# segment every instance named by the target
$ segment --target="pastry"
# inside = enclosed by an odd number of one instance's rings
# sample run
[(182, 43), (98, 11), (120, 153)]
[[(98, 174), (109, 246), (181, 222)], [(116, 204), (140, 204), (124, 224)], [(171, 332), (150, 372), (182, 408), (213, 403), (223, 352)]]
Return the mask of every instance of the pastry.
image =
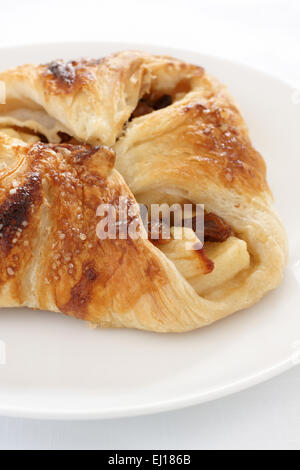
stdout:
[[(1, 273), (0, 303), (1, 307), (22, 306), (57, 311), (89, 321), (99, 326), (136, 328), (160, 332), (183, 332), (204, 326), (254, 304), (281, 283), (287, 255), (286, 235), (281, 222), (272, 206), (272, 195), (267, 183), (265, 162), (251, 144), (246, 125), (236, 104), (222, 85), (202, 68), (176, 59), (133, 51), (124, 51), (100, 60), (57, 61), (42, 65), (26, 65), (0, 74), (6, 88), (6, 103), (0, 106), (0, 228)], [(183, 228), (173, 224), (167, 239), (154, 239), (147, 235), (137, 203), (143, 204), (150, 209), (155, 204), (204, 205), (204, 241), (193, 225)], [(115, 204), (119, 196), (124, 196), (131, 209), (130, 221), (135, 221), (142, 236), (135, 239), (100, 240), (97, 234), (97, 207), (105, 202)], [(187, 243), (193, 246), (193, 250), (186, 250)]]

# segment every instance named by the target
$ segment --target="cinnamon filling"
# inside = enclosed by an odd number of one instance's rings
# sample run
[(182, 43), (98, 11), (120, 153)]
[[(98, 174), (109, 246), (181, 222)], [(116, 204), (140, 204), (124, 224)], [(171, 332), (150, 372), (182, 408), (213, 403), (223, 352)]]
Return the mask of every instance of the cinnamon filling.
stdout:
[(222, 218), (212, 213), (205, 213), (204, 220), (204, 240), (211, 242), (218, 242), (220, 243), (225, 241), (231, 236), (232, 232), (230, 225), (225, 222)]
[(144, 115), (152, 113), (154, 111), (162, 109), (167, 107), (171, 105), (172, 103), (172, 98), (169, 94), (165, 94), (163, 95), (157, 99), (153, 100), (150, 96), (146, 96), (140, 99), (140, 100), (136, 108), (133, 112), (130, 119), (131, 120), (135, 118), (140, 117)]
[(75, 138), (64, 132), (59, 131), (57, 134), (58, 134), (58, 136), (61, 140), (60, 144), (61, 143), (65, 143), (74, 145), (78, 145), (79, 143), (79, 141), (75, 139)]
[[(204, 242), (212, 242), (221, 243), (227, 240), (232, 234), (232, 229), (230, 225), (225, 222), (222, 218), (212, 213), (205, 213), (204, 218)], [(158, 227), (151, 225), (151, 221), (148, 224), (148, 230), (149, 238), (152, 242), (161, 243), (166, 243), (169, 241), (164, 237), (164, 233), (166, 233), (168, 227), (162, 222), (160, 222)], [(192, 223), (192, 227), (197, 235), (196, 226), (196, 221), (193, 217)], [(153, 233), (155, 233), (155, 238), (151, 238)]]
[[(212, 213), (204, 213), (204, 242), (213, 242), (218, 243), (225, 242), (232, 234), (232, 230), (229, 224), (228, 224), (220, 217)], [(149, 220), (148, 225), (148, 239), (154, 244), (159, 246), (161, 250), (165, 252), (165, 246), (173, 239), (173, 235), (170, 232), (170, 228), (162, 221), (156, 222), (154, 226)], [(212, 260), (210, 260), (205, 251), (205, 247), (200, 242), (194, 244), (194, 249), (199, 255), (201, 257), (203, 274), (210, 274), (214, 269), (214, 264)], [(196, 235), (200, 238), (197, 234), (196, 227), (196, 220), (195, 216), (192, 220), (192, 228)]]

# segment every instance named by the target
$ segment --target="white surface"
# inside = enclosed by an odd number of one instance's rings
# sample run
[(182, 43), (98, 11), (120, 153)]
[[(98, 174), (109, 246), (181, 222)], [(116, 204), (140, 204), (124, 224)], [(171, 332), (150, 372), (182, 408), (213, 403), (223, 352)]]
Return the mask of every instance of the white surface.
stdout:
[(124, 449), (275, 449), (299, 449), (299, 431), (300, 427), (299, 404), (300, 376), (299, 371), (295, 369), (267, 383), (218, 401), (179, 411), (144, 417), (92, 422), (49, 422), (4, 418), (0, 419), (0, 449)]
[[(227, 84), (240, 105), (250, 129), (253, 142), (263, 153), (269, 170), (269, 181), (276, 197), (277, 208), (282, 215), (289, 237), (291, 256), (284, 283), (255, 306), (207, 328), (183, 335), (157, 335), (138, 331), (118, 330), (89, 330), (84, 323), (48, 312), (30, 311), (25, 309), (3, 310), (0, 319), (1, 340), (5, 342), (7, 349), (7, 364), (0, 368), (0, 413), (11, 416), (70, 419), (131, 416), (175, 409), (221, 397), (246, 388), (276, 375), (300, 362), (300, 323), (299, 306), (300, 228), (295, 200), (300, 201), (300, 187), (298, 183), (300, 149), (299, 144), (300, 115), (293, 101), (293, 92), (290, 86), (253, 69), (226, 61), (188, 52), (151, 47), (148, 51), (175, 55), (193, 63), (200, 64)], [(11, 67), (23, 62), (46, 62), (59, 55), (63, 58), (78, 56), (101, 57), (127, 46), (96, 43), (77, 44), (43, 45), (0, 49), (1, 68)], [(287, 152), (288, 164), (282, 165), (282, 155)], [(282, 192), (282, 180), (289, 181), (289, 186)], [(286, 308), (288, 313), (282, 316)]]
[[(299, 18), (300, 10), (297, 2), (253, 1), (204, 2), (179, 2), (123, 2), (116, 6), (116, 2), (104, 3), (85, 1), (83, 11), (82, 2), (57, 2), (52, 0), (48, 10), (45, 2), (16, 2), (2, 6), (2, 20), (0, 36), (0, 44), (6, 44), (53, 40), (80, 39), (115, 40), (146, 42), (181, 47), (237, 59), (250, 64), (257, 65), (295, 83), (299, 83)], [(226, 447), (277, 448), (300, 447), (300, 407), (298, 399), (300, 388), (300, 371), (297, 369), (274, 381), (238, 395), (192, 409), (166, 415), (110, 422), (81, 424), (37, 423), (0, 419), (0, 428), (4, 425), (6, 442), (0, 434), (0, 443), (4, 447), (50, 447), (54, 441), (54, 447), (79, 447), (119, 448), (138, 447), (196, 448), (205, 447)], [(17, 440), (16, 426), (24, 427), (23, 443)], [(69, 432), (71, 437), (65, 436), (59, 444), (54, 438), (60, 429), (63, 436)], [(45, 428), (49, 430), (48, 438), (43, 441), (42, 432)], [(31, 434), (31, 440), (25, 442), (25, 432)], [(100, 435), (99, 441), (94, 437)]]

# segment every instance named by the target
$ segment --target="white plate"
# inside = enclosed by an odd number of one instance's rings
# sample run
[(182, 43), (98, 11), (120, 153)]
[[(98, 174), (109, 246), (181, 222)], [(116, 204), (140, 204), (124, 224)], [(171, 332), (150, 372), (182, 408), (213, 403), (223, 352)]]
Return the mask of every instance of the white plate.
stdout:
[[(85, 323), (54, 313), (36, 311), (3, 309), (0, 313), (0, 340), (6, 343), (6, 365), (0, 365), (0, 414), (7, 415), (46, 418), (76, 419), (81, 418), (105, 418), (144, 414), (173, 409), (211, 400), (246, 388), (278, 374), (300, 362), (300, 224), (299, 217), (300, 185), (300, 147), (299, 140), (300, 118), (300, 98), (289, 86), (274, 78), (244, 66), (199, 54), (162, 48), (142, 46), (150, 52), (169, 54), (204, 66), (228, 85), (230, 91), (240, 104), (249, 127), (254, 144), (262, 153), (267, 162), (270, 183), (276, 198), (276, 203), (288, 230), (291, 256), (285, 279), (281, 287), (252, 308), (239, 313), (208, 328), (181, 335), (166, 335), (124, 330), (89, 330)], [(0, 49), (1, 69), (28, 62), (44, 63), (57, 57), (68, 58), (82, 56), (99, 57), (120, 49), (142, 47), (126, 44), (67, 44), (27, 46), (20, 48)]]

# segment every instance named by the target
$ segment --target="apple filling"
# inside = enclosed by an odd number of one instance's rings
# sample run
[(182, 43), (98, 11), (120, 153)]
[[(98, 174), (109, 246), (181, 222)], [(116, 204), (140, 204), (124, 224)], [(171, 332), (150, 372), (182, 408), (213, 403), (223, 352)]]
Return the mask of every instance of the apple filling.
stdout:
[(178, 270), (196, 291), (200, 295), (205, 295), (218, 288), (233, 279), (240, 273), (250, 267), (250, 256), (247, 247), (247, 243), (234, 235), (230, 226), (220, 217), (212, 213), (205, 213), (204, 220), (204, 246), (201, 242), (193, 228), (179, 227), (173, 226), (170, 230), (170, 238), (166, 240), (160, 237), (158, 240), (151, 240), (175, 265)]

